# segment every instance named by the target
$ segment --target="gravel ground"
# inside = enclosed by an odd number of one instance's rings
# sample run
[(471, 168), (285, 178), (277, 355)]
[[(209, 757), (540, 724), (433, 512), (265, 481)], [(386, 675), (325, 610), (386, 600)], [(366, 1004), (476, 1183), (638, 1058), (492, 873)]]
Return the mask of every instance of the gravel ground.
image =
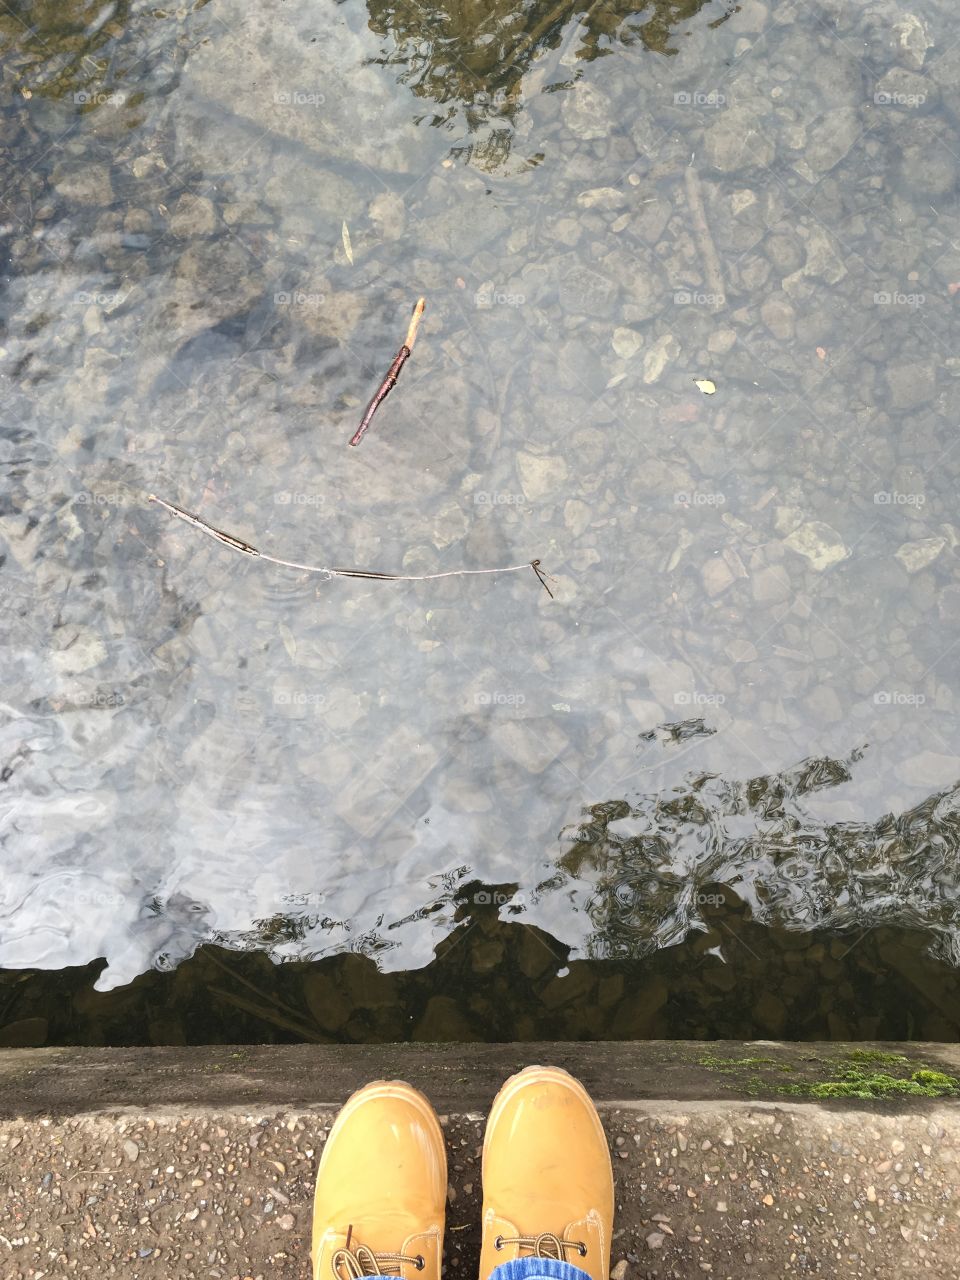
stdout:
[[(617, 1215), (613, 1247), (614, 1279), (812, 1275), (846, 1277), (960, 1276), (960, 1126), (956, 1109), (938, 1106), (894, 1113), (800, 1105), (644, 1103), (602, 1106), (617, 1178)], [(0, 1183), (5, 1197), (0, 1219), (0, 1271), (6, 1280), (38, 1280), (42, 1277), (151, 1274), (171, 1279), (258, 1280), (308, 1277), (311, 1192), (317, 1161), (334, 1114), (330, 1111), (270, 1111), (121, 1112), (69, 1118), (6, 1121), (0, 1129)], [(442, 1115), (450, 1156), (446, 1257), (447, 1275), (471, 1273), (478, 1260), (482, 1115)]]

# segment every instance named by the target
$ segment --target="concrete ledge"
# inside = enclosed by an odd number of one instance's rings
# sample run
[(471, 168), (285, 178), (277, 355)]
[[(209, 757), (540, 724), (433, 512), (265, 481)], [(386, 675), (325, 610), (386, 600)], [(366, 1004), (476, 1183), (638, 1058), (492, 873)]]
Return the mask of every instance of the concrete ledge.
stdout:
[(439, 1109), (471, 1110), (487, 1106), (506, 1076), (532, 1062), (551, 1061), (580, 1077), (597, 1101), (678, 1100), (785, 1100), (787, 1087), (821, 1082), (856, 1063), (902, 1058), (897, 1075), (928, 1067), (960, 1078), (960, 1046), (935, 1043), (846, 1043), (641, 1041), (606, 1043), (459, 1044), (204, 1046), (0, 1050), (0, 1116), (47, 1114), (58, 1116), (131, 1107), (135, 1108), (340, 1105), (352, 1091), (369, 1079), (403, 1077), (424, 1090)]
[(446, 1275), (473, 1276), (478, 1256), (482, 1114), (505, 1076), (534, 1060), (557, 1062), (578, 1073), (597, 1097), (613, 1153), (619, 1203), (612, 1257), (628, 1280), (650, 1277), (861, 1276), (960, 1276), (960, 1107), (946, 1099), (846, 1100), (827, 1103), (776, 1094), (779, 1078), (802, 1084), (833, 1078), (855, 1061), (905, 1077), (924, 1067), (960, 1076), (960, 1050), (942, 1045), (729, 1044), (644, 1042), (635, 1044), (382, 1046), (10, 1051), (0, 1054), (0, 1276), (14, 1280), (60, 1275), (156, 1275), (173, 1280), (307, 1277), (310, 1207), (317, 1159), (339, 1103), (361, 1082), (379, 1076), (403, 1076), (425, 1089), (443, 1116), (450, 1162)]

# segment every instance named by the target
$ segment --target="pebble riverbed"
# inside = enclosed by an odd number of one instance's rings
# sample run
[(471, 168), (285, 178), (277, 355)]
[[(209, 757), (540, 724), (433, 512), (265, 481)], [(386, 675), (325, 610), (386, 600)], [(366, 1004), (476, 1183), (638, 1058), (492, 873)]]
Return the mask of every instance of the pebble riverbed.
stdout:
[[(586, 957), (650, 953), (706, 929), (715, 884), (729, 885), (759, 923), (796, 933), (910, 929), (946, 964), (958, 961), (957, 479), (958, 47), (945, 0), (697, 5), (644, 26), (616, 5), (537, 34), (515, 6), (493, 5), (482, 28), (439, 7), (427, 36), (388, 23), (381, 5), (218, 0), (191, 10), (102, 13), (68, 0), (38, 8), (33, 28), (0, 14), (4, 177), (0, 581), (4, 602), (0, 731), (0, 966), (57, 970), (106, 957), (101, 991), (176, 965), (205, 940), (300, 960), (363, 950), (388, 971), (423, 967), (455, 926), (462, 886), (503, 886), (501, 907)], [(404, 584), (326, 580), (249, 561), (145, 503), (151, 490), (281, 557), (415, 574), (540, 560), (553, 577), (551, 600), (531, 574)], [(421, 293), (428, 306), (413, 359), (358, 450), (346, 445)]]

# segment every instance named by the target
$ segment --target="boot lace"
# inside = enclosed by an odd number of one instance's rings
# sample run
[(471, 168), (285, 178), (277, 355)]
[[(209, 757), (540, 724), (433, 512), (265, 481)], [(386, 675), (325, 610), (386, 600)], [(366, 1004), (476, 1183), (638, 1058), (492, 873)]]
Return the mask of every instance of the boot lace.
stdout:
[(580, 1257), (585, 1257), (587, 1253), (586, 1243), (579, 1241), (567, 1240), (553, 1232), (543, 1232), (536, 1236), (532, 1235), (512, 1237), (497, 1236), (494, 1243), (499, 1252), (505, 1245), (514, 1245), (531, 1251), (535, 1257), (550, 1258), (561, 1261), (565, 1260), (564, 1250), (576, 1249)]
[(341, 1247), (334, 1252), (331, 1259), (333, 1273), (337, 1280), (361, 1280), (362, 1276), (401, 1275), (401, 1268), (404, 1263), (414, 1266), (418, 1270), (423, 1270), (426, 1261), (422, 1255), (408, 1256), (401, 1253), (382, 1253), (376, 1254), (366, 1245), (358, 1244), (353, 1247)]

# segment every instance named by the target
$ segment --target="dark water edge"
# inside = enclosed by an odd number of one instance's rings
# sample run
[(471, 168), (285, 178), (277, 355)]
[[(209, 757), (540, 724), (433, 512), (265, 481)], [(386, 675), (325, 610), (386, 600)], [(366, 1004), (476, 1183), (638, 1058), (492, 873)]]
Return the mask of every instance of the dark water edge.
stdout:
[(125, 987), (102, 993), (92, 988), (105, 962), (56, 971), (0, 970), (0, 1046), (229, 1044), (672, 1039), (917, 1040), (955, 1042), (960, 1038), (960, 973), (926, 953), (929, 937), (919, 932), (882, 926), (862, 933), (789, 932), (756, 925), (740, 907), (728, 904), (714, 912), (709, 933), (691, 932), (681, 944), (637, 959), (567, 960), (568, 948), (537, 928), (499, 919), (495, 909), (472, 914), (444, 941), (431, 965), (415, 971), (382, 973), (373, 957), (349, 952), (314, 962), (275, 963), (263, 952), (239, 952), (206, 944), (173, 972), (147, 972)]

